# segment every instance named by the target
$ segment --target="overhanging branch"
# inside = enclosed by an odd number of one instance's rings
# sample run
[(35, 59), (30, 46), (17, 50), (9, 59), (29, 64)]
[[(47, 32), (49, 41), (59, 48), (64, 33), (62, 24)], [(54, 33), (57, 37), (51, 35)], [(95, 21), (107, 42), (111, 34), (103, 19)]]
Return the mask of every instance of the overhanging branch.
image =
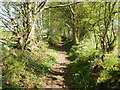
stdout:
[(80, 3), (82, 2), (78, 2), (74, 3), (66, 4), (62, 5), (52, 6), (44, 7), (44, 9), (45, 9), (53, 8), (64, 7), (76, 4)]

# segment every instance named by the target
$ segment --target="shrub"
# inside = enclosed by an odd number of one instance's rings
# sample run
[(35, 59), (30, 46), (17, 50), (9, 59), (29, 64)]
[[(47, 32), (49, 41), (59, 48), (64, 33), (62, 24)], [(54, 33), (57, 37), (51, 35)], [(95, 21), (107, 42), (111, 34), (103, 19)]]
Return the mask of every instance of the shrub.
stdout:
[(63, 45), (68, 52), (71, 48), (73, 44), (70, 38), (63, 36), (62, 37)]
[(50, 32), (52, 33), (49, 34), (48, 41), (49, 43), (53, 45), (58, 45), (61, 40), (61, 36), (57, 33)]
[(95, 46), (90, 45), (90, 42), (86, 42), (84, 43), (80, 43), (82, 44), (72, 46), (72, 47), (69, 54), (72, 58), (73, 56), (73, 62), (71, 66), (71, 70), (73, 79), (73, 83), (75, 88), (86, 89), (99, 89), (104, 86), (104, 87), (108, 89), (112, 89), (112, 87), (117, 88), (119, 86), (117, 82), (119, 82), (119, 78), (115, 83), (114, 81), (114, 85), (111, 85), (111, 83), (108, 83), (116, 80), (115, 78), (118, 78), (119, 75), (119, 73), (116, 73), (120, 71), (119, 66), (117, 51), (116, 50), (108, 54), (105, 54), (103, 60), (101, 59), (102, 55), (102, 50), (97, 50), (93, 47)]
[(3, 88), (24, 88), (22, 87), (27, 88), (40, 88), (41, 86), (42, 81), (42, 77), (48, 73), (49, 73), (49, 71), (52, 65), (55, 61), (56, 56), (55, 58), (54, 56), (49, 54), (50, 51), (52, 52), (54, 51), (49, 50), (47, 50), (48, 52), (45, 51), (46, 49), (46, 47), (42, 46), (43, 47), (38, 47), (39, 45), (38, 46), (36, 45), (33, 49), (33, 51), (26, 50), (22, 51), (18, 49), (14, 49), (4, 45), (5, 47), (1, 48), (3, 49), (1, 55), (2, 53), (3, 69), (2, 67), (3, 71)]

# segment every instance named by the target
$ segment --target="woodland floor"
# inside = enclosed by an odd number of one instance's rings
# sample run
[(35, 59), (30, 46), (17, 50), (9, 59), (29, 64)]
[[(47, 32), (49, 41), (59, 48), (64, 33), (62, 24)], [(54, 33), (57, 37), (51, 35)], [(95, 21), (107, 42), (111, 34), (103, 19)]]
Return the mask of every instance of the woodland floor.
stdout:
[(58, 51), (59, 55), (58, 53), (58, 57), (56, 61), (56, 62), (51, 69), (50, 73), (44, 78), (44, 83), (42, 84), (43, 88), (63, 88), (64, 89), (65, 88), (70, 89), (72, 87), (71, 78), (70, 70), (68, 69), (70, 69), (69, 66), (72, 62), (69, 60), (69, 55), (68, 57), (67, 53), (61, 43), (60, 46), (56, 47), (53, 47)]

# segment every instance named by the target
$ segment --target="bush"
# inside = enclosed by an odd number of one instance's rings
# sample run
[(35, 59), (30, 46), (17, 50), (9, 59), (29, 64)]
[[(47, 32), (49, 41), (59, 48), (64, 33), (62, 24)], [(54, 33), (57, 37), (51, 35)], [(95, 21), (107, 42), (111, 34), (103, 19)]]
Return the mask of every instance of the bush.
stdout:
[(104, 60), (103, 63), (102, 65), (101, 63), (101, 65), (103, 69), (101, 69), (99, 74), (100, 74), (97, 80), (97, 84), (100, 89), (102, 85), (103, 86), (106, 88), (111, 89), (116, 89), (120, 88), (118, 82), (119, 84), (119, 80), (120, 76), (119, 78), (120, 73), (118, 72), (120, 72), (120, 68), (119, 65), (120, 65), (117, 52), (116, 50), (111, 53), (109, 54), (106, 54), (103, 60)]
[(62, 37), (63, 45), (68, 52), (71, 48), (73, 44), (70, 38), (63, 36)]
[(55, 46), (59, 45), (59, 43), (61, 40), (61, 36), (57, 33), (55, 33), (51, 32), (50, 34), (49, 32), (48, 42), (53, 45), (57, 45)]
[(3, 88), (40, 88), (41, 86), (42, 81), (42, 77), (46, 75), (46, 74), (50, 72), (49, 71), (52, 65), (55, 61), (55, 57), (49, 53), (50, 51), (54, 53), (56, 53), (50, 50), (47, 50), (49, 52), (44, 51), (46, 50), (45, 47), (43, 46), (44, 48), (39, 47), (35, 46), (33, 50), (33, 51), (29, 52), (31, 51), (26, 50), (22, 51), (17, 49), (9, 48), (10, 47), (3, 45), (5, 46), (1, 49), (3, 49), (1, 55), (2, 53), (3, 69), (2, 67), (3, 71)]
[[(118, 52), (114, 51), (113, 52), (109, 54), (105, 54), (105, 56), (103, 60), (101, 59), (102, 55), (102, 50), (96, 50), (93, 46), (89, 44), (91, 42), (87, 42), (83, 43), (80, 43), (82, 44), (72, 46), (71, 50), (70, 50), (69, 54), (72, 58), (73, 59), (73, 63), (71, 65), (71, 70), (73, 79), (73, 83), (75, 88), (86, 89), (100, 89), (103, 84), (105, 88), (110, 89), (115, 86), (117, 87), (114, 88), (118, 88), (119, 84), (115, 82), (114, 85), (114, 86), (110, 87), (111, 83), (110, 85), (109, 81), (111, 82), (116, 78), (118, 78), (118, 75), (114, 76), (115, 72), (118, 72), (120, 70), (118, 66), (119, 66), (118, 57), (117, 53)], [(118, 79), (117, 82), (119, 81)], [(106, 84), (107, 82), (107, 86)], [(114, 75), (113, 73), (114, 72)]]
[(93, 71), (93, 70), (90, 63), (96, 59), (98, 56), (99, 58), (99, 56), (101, 52), (99, 50), (95, 50), (93, 47), (92, 50), (88, 49), (92, 47), (88, 45), (90, 44), (82, 43), (81, 44), (72, 46), (72, 47), (69, 54), (72, 58), (74, 60), (72, 65), (71, 66), (71, 70), (73, 78), (74, 87), (81, 88), (79, 89), (84, 89), (88, 88), (86, 89), (90, 88), (89, 89), (94, 87), (95, 85), (95, 81), (97, 77), (96, 77), (92, 75)]

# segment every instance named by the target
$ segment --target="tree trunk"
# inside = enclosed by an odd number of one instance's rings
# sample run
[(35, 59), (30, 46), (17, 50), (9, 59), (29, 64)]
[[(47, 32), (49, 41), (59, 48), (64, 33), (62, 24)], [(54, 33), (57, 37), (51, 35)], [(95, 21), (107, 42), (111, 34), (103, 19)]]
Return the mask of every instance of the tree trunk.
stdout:
[(77, 30), (75, 22), (76, 22), (76, 17), (75, 10), (75, 6), (74, 4), (73, 9), (71, 6), (72, 16), (72, 24), (73, 22), (72, 31), (72, 37), (73, 41), (72, 39), (73, 44), (76, 44), (77, 42), (77, 34), (76, 36), (77, 33), (76, 32)]

